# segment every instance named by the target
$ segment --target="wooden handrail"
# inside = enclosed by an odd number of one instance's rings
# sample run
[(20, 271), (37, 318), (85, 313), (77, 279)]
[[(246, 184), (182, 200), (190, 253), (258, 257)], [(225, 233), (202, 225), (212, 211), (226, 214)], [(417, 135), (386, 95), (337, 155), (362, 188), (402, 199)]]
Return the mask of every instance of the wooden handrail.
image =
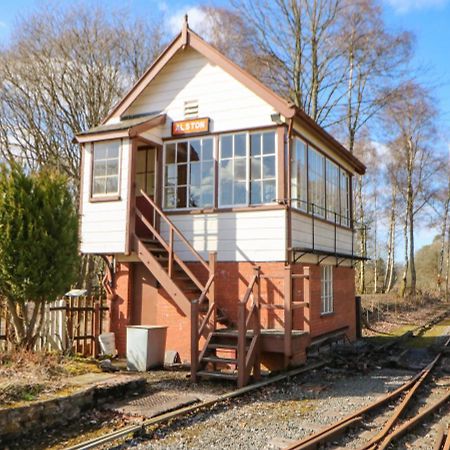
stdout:
[(169, 227), (169, 233), (171, 229), (177, 236), (186, 246), (189, 250), (204, 267), (209, 271), (209, 266), (202, 256), (198, 253), (184, 236), (174, 224), (170, 220), (167, 216), (156, 204), (145, 192), (146, 191), (141, 190), (140, 193), (152, 206), (159, 215), (166, 222)]

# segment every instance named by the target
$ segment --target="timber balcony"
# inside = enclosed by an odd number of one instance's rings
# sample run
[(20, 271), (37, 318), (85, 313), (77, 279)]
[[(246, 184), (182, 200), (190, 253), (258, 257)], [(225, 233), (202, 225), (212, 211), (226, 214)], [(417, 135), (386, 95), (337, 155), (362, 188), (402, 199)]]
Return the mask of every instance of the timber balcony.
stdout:
[[(235, 380), (240, 387), (247, 385), (252, 377), (255, 381), (260, 377), (262, 357), (267, 354), (275, 354), (283, 359), (283, 366), (287, 367), (298, 356), (304, 355), (308, 334), (305, 328), (307, 320), (302, 321), (301, 329), (294, 329), (294, 310), (308, 308), (310, 295), (309, 274), (309, 267), (305, 267), (303, 274), (293, 274), (290, 266), (286, 267), (282, 276), (264, 276), (257, 266), (242, 299), (236, 298), (237, 308), (237, 321), (231, 320), (220, 306), (221, 299), (216, 287), (218, 272), (216, 268), (216, 252), (209, 253), (208, 262), (197, 252), (186, 238), (157, 205), (145, 192), (141, 191), (139, 199), (136, 203), (135, 231), (133, 235), (133, 248), (139, 258), (185, 315), (191, 318), (191, 379), (195, 382), (200, 377), (217, 378)], [(262, 283), (276, 282), (279, 290), (281, 285), (283, 304), (267, 304), (261, 294)], [(276, 312), (282, 323), (281, 328), (270, 328), (262, 324), (262, 310), (269, 312)], [(195, 264), (183, 262), (174, 249), (176, 244), (189, 250)], [(304, 301), (293, 301), (293, 289), (300, 282)]]

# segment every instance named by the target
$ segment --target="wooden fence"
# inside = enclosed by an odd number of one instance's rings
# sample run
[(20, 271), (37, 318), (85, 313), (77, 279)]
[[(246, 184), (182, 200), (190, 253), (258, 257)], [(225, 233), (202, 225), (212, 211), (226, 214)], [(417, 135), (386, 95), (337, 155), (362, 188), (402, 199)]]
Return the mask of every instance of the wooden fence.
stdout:
[[(47, 304), (44, 313), (44, 324), (34, 350), (57, 350), (65, 352), (73, 351), (84, 356), (97, 356), (100, 351), (97, 337), (105, 331), (107, 308), (105, 300), (92, 297), (82, 297), (66, 297), (60, 300)], [(4, 351), (11, 347), (8, 337), (12, 331), (9, 315), (5, 304), (0, 302), (0, 351)]]

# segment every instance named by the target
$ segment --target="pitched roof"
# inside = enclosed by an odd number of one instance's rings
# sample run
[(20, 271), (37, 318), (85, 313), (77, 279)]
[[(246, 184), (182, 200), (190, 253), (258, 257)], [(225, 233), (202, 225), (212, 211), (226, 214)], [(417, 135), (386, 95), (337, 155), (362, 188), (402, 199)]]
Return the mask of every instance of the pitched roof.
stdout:
[(277, 111), (288, 119), (296, 119), (314, 130), (317, 135), (326, 142), (346, 161), (360, 174), (365, 174), (366, 166), (332, 136), (312, 119), (303, 111), (284, 99), (249, 73), (230, 60), (189, 28), (186, 20), (181, 31), (166, 48), (129, 91), (113, 108), (106, 118), (102, 122), (103, 126), (110, 119), (115, 116), (121, 116), (172, 58), (177, 52), (189, 46), (220, 67), (269, 104)]

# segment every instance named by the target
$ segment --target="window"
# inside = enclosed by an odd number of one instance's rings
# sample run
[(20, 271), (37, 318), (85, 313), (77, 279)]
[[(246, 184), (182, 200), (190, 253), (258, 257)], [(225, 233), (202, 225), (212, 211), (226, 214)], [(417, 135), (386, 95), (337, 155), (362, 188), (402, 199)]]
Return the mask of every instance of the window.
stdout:
[(325, 217), (325, 159), (323, 155), (317, 151), (309, 147), (308, 152), (308, 162), (309, 176), (308, 180), (309, 184), (309, 195), (311, 206), (311, 212), (320, 217)]
[(93, 167), (92, 190), (92, 196), (113, 196), (119, 194), (119, 157), (120, 141), (107, 141), (107, 142), (94, 143), (93, 156)]
[(194, 139), (166, 144), (164, 149), (165, 163), (164, 205), (166, 209), (192, 208), (209, 207), (213, 206), (214, 193), (214, 172), (213, 149), (213, 138), (204, 138), (202, 139)]
[(140, 196), (140, 191), (142, 190), (151, 196), (154, 196), (155, 178), (155, 148), (139, 148), (137, 153), (136, 170), (136, 194)]
[(327, 158), (326, 163), (326, 197), (327, 213), (326, 215), (327, 219), (333, 222), (340, 223), (340, 203), (339, 199), (340, 195), (339, 187), (340, 179), (340, 170), (338, 166)]
[(297, 138), (294, 141), (294, 147), (291, 158), (291, 196), (294, 207), (306, 212), (307, 210), (307, 145), (301, 140)]
[(321, 268), (321, 314), (328, 314), (333, 312), (333, 266), (329, 265), (322, 265)]
[(219, 185), (219, 205), (223, 206), (244, 205), (248, 204), (248, 192), (247, 188), (248, 172), (247, 157), (248, 135), (245, 133), (230, 135), (224, 135), (220, 137)]
[(271, 132), (267, 133), (255, 133), (250, 135), (250, 203), (255, 204), (270, 203), (276, 199), (276, 170), (275, 147), (275, 133)]
[(350, 222), (350, 207), (349, 209), (350, 202), (349, 179), (349, 175), (345, 171), (341, 169), (340, 174), (340, 206), (341, 224), (345, 226), (349, 226)]

